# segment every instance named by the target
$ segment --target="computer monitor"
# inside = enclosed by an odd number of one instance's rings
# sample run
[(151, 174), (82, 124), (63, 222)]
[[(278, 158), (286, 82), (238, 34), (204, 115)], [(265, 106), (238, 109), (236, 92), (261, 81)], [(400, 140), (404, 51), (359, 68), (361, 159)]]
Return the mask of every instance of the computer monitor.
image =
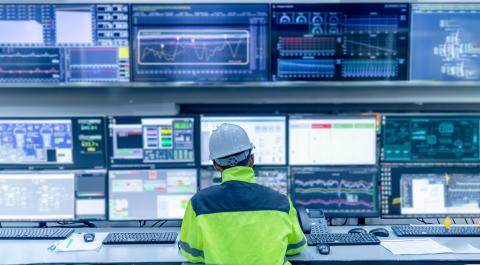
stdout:
[(129, 58), (129, 10), (127, 4), (0, 4), (0, 82), (25, 83), (94, 82), (126, 82), (130, 81)]
[(378, 216), (378, 193), (377, 176), (378, 174), (376, 166), (349, 166), (347, 167), (292, 167), (292, 200), (297, 207), (301, 206), (310, 209), (322, 209), (327, 217), (369, 217)]
[(97, 169), (106, 167), (105, 138), (105, 125), (104, 118), (100, 117), (53, 117), (49, 118), (45, 117), (31, 118), (22, 117), (14, 118), (6, 118), (0, 117), (0, 169)]
[(467, 81), (471, 80), (476, 81), (480, 80), (480, 50), (478, 30), (480, 26), (480, 4), (452, 3), (426, 4), (412, 4), (411, 27), (410, 64), (410, 79), (415, 80), (426, 80)]
[[(256, 166), (254, 167), (256, 179), (256, 183), (273, 189), (284, 195), (288, 195), (289, 169), (288, 167), (274, 167)], [(204, 189), (212, 186), (221, 184), (221, 173), (214, 170), (213, 166), (209, 167), (204, 167), (200, 169), (200, 189)]]
[(182, 219), (189, 199), (197, 192), (197, 170), (194, 168), (185, 168), (183, 169), (139, 170), (113, 170), (109, 171), (109, 221), (134, 220)]
[(283, 4), (272, 4), (271, 12), (272, 38), (271, 44), (272, 56), (272, 80), (406, 80), (407, 76), (409, 25), (409, 5), (392, 3), (384, 4), (296, 4), (292, 3)]
[(381, 199), (382, 217), (387, 218), (415, 218), (422, 217), (438, 218), (447, 216), (456, 217), (476, 217), (480, 216), (480, 195), (479, 191), (480, 183), (480, 165), (470, 164), (438, 163), (434, 164), (416, 163), (418, 164), (390, 164), (382, 165), (381, 172)]
[(109, 117), (109, 124), (110, 164), (111, 168), (154, 167), (158, 167), (172, 165), (178, 166), (179, 164), (190, 165), (195, 165), (194, 134), (194, 117), (179, 117), (116, 116), (114, 117)]
[(50, 171), (4, 171), (0, 173), (0, 221), (62, 221), (69, 220), (74, 221), (97, 220), (106, 220), (106, 170), (62, 171)]
[(134, 81), (160, 82), (165, 81), (221, 82), (258, 81), (267, 81), (269, 65), (268, 60), (268, 25), (269, 10), (267, 4), (157, 4), (153, 5), (137, 4), (132, 4), (132, 39), (134, 58), (133, 77)]
[(367, 116), (327, 116), (305, 115), (292, 115), (289, 120), (289, 157), (290, 165), (375, 165), (377, 160), (377, 149), (376, 144), (377, 134), (375, 117)]
[(211, 165), (212, 161), (209, 158), (209, 143), (212, 132), (219, 126), (224, 123), (229, 123), (241, 126), (247, 133), (254, 146), (253, 152), (255, 159), (255, 164), (260, 165), (286, 165), (286, 116), (206, 116), (201, 116), (200, 126), (201, 124), (201, 165)]
[(382, 141), (381, 160), (387, 162), (476, 162), (480, 162), (480, 146), (479, 142), (480, 126), (480, 116), (468, 115), (386, 115), (382, 117)]

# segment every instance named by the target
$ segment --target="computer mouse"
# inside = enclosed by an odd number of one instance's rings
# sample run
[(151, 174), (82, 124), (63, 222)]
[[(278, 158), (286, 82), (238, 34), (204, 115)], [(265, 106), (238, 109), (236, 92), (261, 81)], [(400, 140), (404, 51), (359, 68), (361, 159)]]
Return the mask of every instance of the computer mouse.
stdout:
[(85, 233), (83, 236), (85, 242), (93, 242), (95, 238), (95, 234), (93, 233)]
[(349, 229), (348, 233), (366, 233), (364, 234), (368, 233), (365, 229), (361, 228), (354, 228), (350, 230)]
[(388, 237), (389, 235), (389, 233), (387, 229), (383, 228), (375, 228), (377, 229), (373, 229), (369, 231), (369, 233), (374, 235), (378, 237)]
[(328, 255), (330, 252), (330, 246), (327, 244), (319, 244), (315, 247), (317, 247), (317, 249), (321, 255)]

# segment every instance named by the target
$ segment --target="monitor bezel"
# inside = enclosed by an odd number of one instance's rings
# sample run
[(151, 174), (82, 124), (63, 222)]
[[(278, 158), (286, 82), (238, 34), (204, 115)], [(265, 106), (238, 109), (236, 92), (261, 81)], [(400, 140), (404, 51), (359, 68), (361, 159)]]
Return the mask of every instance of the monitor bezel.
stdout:
[(176, 170), (191, 170), (195, 172), (196, 178), (196, 184), (195, 188), (196, 190), (192, 197), (199, 191), (199, 172), (198, 167), (176, 167), (172, 168), (159, 168), (143, 169), (145, 168), (139, 169), (135, 168), (125, 169), (110, 169), (107, 174), (107, 195), (106, 202), (107, 200), (106, 206), (107, 204), (106, 214), (107, 218), (106, 221), (114, 223), (121, 223), (139, 221), (179, 221), (183, 220), (183, 216), (180, 218), (152, 218), (136, 219), (132, 218), (126, 219), (112, 219), (110, 215), (110, 172), (115, 171), (140, 171), (159, 170), (163, 171)]
[[(475, 163), (469, 164), (461, 164), (457, 163), (453, 165), (450, 163), (439, 163), (435, 164), (415, 163), (384, 163), (379, 169), (379, 187), (382, 188), (382, 181), (381, 170), (385, 168), (433, 168), (431, 167), (442, 168), (448, 167), (457, 168), (478, 168), (480, 173), (480, 163), (476, 164)], [(435, 219), (448, 217), (455, 218), (480, 218), (480, 213), (476, 214), (400, 214), (383, 214), (383, 206), (380, 213), (380, 218), (388, 220), (391, 219), (408, 219), (431, 218), (435, 218)], [(380, 206), (382, 206), (382, 192), (380, 189), (379, 192)]]
[[(0, 171), (0, 178), (2, 174), (27, 174), (31, 175), (44, 174), (53, 174), (70, 173), (74, 174), (74, 192), (73, 197), (74, 218), (72, 219), (44, 218), (20, 219), (3, 219), (0, 215), (0, 222), (4, 223), (15, 222), (25, 223), (30, 222), (78, 222), (101, 221), (108, 221), (108, 169), (89, 169), (85, 170), (81, 170), (22, 170), (20, 171), (16, 170)], [(105, 200), (104, 215), (100, 218), (77, 218), (77, 199), (76, 195), (77, 189), (77, 181), (78, 175), (83, 174), (104, 174), (105, 194), (104, 202)]]
[[(70, 120), (72, 127), (72, 156), (73, 160), (71, 164), (57, 164), (53, 163), (49, 164), (44, 164), (40, 163), (36, 164), (0, 164), (0, 173), (5, 170), (70, 170), (93, 169), (108, 169), (106, 137), (106, 121), (105, 116), (1, 116), (0, 120), (36, 120), (40, 121), (45, 120)], [(78, 150), (78, 132), (74, 126), (78, 125), (78, 120), (83, 120), (86, 119), (99, 119), (101, 123), (100, 127), (102, 135), (102, 141), (104, 145), (104, 148), (102, 157), (103, 161), (102, 165), (98, 165), (93, 167), (77, 165), (75, 160), (79, 158), (79, 152), (75, 148), (75, 146)]]
[(333, 120), (338, 119), (356, 119), (373, 120), (375, 123), (375, 164), (307, 164), (292, 164), (289, 160), (289, 166), (294, 167), (318, 167), (341, 166), (379, 166), (379, 156), (380, 152), (379, 145), (379, 127), (377, 117), (373, 114), (343, 114), (335, 115), (308, 113), (303, 114), (288, 114), (288, 125), (287, 129), (288, 133), (288, 157), (292, 156), (290, 155), (291, 149), (292, 151), (290, 138), (292, 134), (290, 127), (292, 120), (313, 119), (322, 119), (326, 120), (331, 119)]
[[(284, 119), (283, 123), (285, 127), (285, 163), (279, 164), (263, 164), (253, 163), (257, 166), (268, 166), (272, 167), (279, 166), (279, 167), (284, 166), (289, 166), (289, 158), (288, 141), (289, 143), (288, 136), (289, 138), (288, 131), (288, 115), (284, 114), (275, 114), (269, 113), (265, 114), (261, 113), (251, 113), (219, 114), (210, 113), (208, 114), (199, 114), (199, 120), (198, 135), (199, 143), (198, 147), (199, 155), (199, 166), (202, 167), (212, 165), (212, 161), (208, 160), (209, 162), (204, 163), (201, 156), (202, 152), (202, 138), (201, 140), (202, 132), (202, 118), (226, 118), (230, 117), (241, 118), (245, 117), (246, 118), (263, 118), (261, 117), (270, 118), (278, 117)], [(254, 147), (253, 152), (255, 156), (255, 149)]]
[[(290, 191), (289, 191), (292, 202), (295, 207), (299, 207), (295, 203), (295, 196), (294, 187), (295, 175), (294, 173), (295, 169), (307, 168), (318, 169), (316, 168), (335, 169), (339, 168), (341, 169), (358, 168), (375, 169), (376, 173), (374, 183), (375, 201), (373, 202), (375, 207), (374, 211), (361, 213), (362, 212), (356, 212), (352, 213), (346, 212), (334, 212), (324, 211), (325, 216), (328, 218), (375, 218), (380, 217), (380, 211), (381, 213), (380, 204), (380, 196), (379, 187), (380, 189), (379, 180), (379, 170), (378, 166), (374, 165), (358, 165), (338, 166), (291, 166), (290, 169)], [(305, 207), (308, 209), (319, 209), (317, 208), (311, 208)]]
[[(195, 167), (198, 163), (198, 157), (196, 149), (198, 141), (199, 140), (196, 132), (198, 129), (199, 124), (198, 119), (195, 115), (110, 115), (106, 117), (106, 134), (107, 162), (109, 170), (136, 169), (159, 169), (166, 168), (191, 167)], [(123, 119), (161, 119), (192, 119), (193, 125), (192, 132), (193, 130), (193, 152), (194, 158), (192, 161), (168, 162), (143, 163), (133, 164), (121, 164), (112, 163), (113, 155), (113, 140), (110, 129), (111, 121), (118, 118)]]

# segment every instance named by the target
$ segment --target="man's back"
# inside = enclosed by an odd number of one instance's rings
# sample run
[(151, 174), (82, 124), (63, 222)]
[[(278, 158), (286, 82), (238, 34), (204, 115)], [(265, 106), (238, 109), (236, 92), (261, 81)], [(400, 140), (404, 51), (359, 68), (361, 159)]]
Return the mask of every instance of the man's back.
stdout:
[(221, 178), (225, 181), (221, 185), (212, 187), (201, 191), (194, 196), (189, 204), (182, 227), (181, 241), (180, 245), (184, 254), (190, 261), (211, 264), (286, 264), (285, 255), (299, 253), (305, 246), (305, 239), (298, 224), (295, 210), (287, 197), (269, 188), (256, 184), (252, 169), (248, 167), (235, 167), (225, 171)]

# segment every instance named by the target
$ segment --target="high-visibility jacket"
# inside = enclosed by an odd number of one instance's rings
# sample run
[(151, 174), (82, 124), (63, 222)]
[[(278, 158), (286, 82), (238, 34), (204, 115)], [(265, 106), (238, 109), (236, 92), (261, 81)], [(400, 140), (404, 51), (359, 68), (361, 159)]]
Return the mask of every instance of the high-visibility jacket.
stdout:
[(253, 168), (238, 166), (222, 171), (222, 184), (199, 191), (188, 203), (181, 230), (179, 245), (182, 253), (188, 261), (196, 263), (231, 265), (235, 264), (256, 265), (275, 265), (290, 264), (284, 256), (297, 254), (306, 247), (306, 240), (298, 222), (296, 211), (291, 202), (287, 197), (269, 188), (256, 184)]

